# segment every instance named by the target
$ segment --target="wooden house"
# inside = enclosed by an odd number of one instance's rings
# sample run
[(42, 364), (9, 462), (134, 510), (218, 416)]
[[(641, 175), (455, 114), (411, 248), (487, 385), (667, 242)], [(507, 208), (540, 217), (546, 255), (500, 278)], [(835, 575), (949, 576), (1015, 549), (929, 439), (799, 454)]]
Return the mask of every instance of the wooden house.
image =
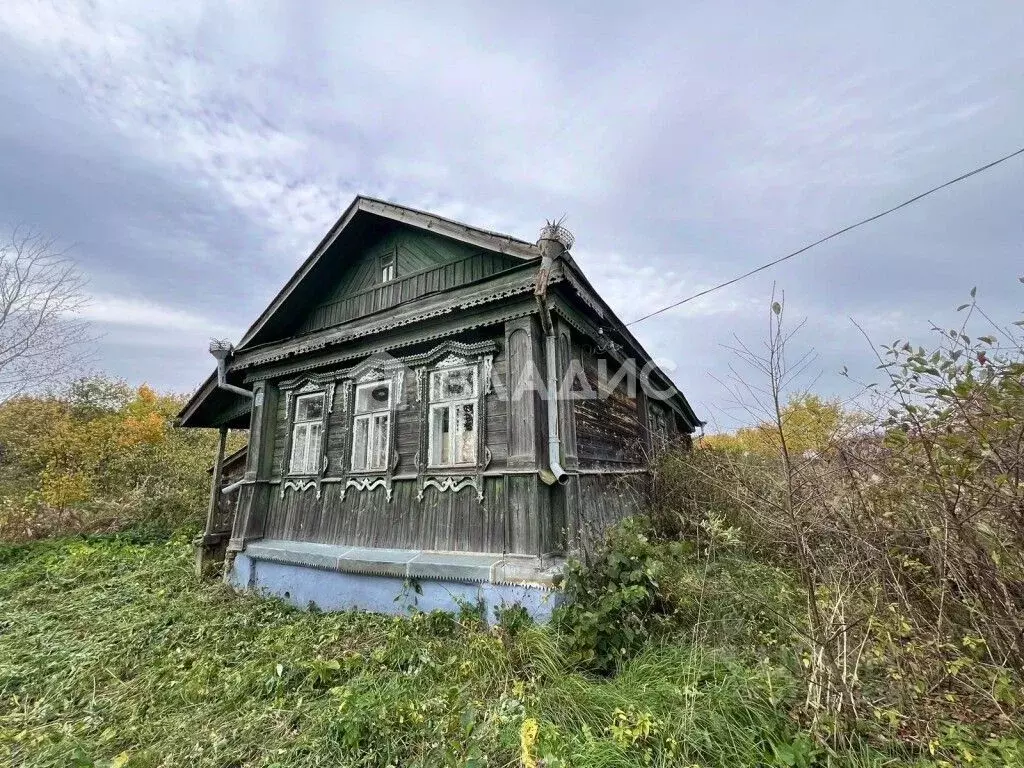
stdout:
[[(199, 552), (204, 559), (225, 552), (224, 577), (235, 586), (276, 593), (302, 606), (396, 610), (415, 600), (422, 608), (450, 607), (455, 601), (518, 602), (543, 615), (565, 556), (586, 550), (605, 526), (636, 510), (645, 493), (648, 457), (667, 441), (685, 441), (701, 423), (685, 399), (591, 286), (570, 253), (573, 237), (556, 223), (546, 226), (534, 244), (379, 200), (358, 196), (237, 344), (211, 343), (218, 366), (181, 411), (181, 426), (220, 428), (221, 447), (213, 472), (210, 514)], [(224, 462), (224, 437), (229, 429), (249, 429), (248, 450)]]

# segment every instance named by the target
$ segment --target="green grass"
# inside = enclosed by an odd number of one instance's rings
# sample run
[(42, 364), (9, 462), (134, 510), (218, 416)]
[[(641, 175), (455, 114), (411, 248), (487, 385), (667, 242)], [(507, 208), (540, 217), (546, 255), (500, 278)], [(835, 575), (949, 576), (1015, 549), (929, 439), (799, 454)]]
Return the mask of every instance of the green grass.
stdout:
[(143, 544), (108, 539), (56, 541), (0, 550), (0, 764), (35, 766), (358, 766), (521, 765), (525, 732), (528, 758), (545, 758), (540, 766), (717, 766), (904, 765), (866, 749), (828, 755), (788, 716), (797, 690), (784, 668), (741, 660), (726, 651), (683, 644), (649, 646), (610, 678), (594, 678), (570, 669), (551, 631), (530, 627), (518, 632), (481, 628), (478, 618), (434, 613), (392, 618), (360, 613), (302, 613), (275, 601), (239, 595), (193, 578), (189, 547), (184, 541)]

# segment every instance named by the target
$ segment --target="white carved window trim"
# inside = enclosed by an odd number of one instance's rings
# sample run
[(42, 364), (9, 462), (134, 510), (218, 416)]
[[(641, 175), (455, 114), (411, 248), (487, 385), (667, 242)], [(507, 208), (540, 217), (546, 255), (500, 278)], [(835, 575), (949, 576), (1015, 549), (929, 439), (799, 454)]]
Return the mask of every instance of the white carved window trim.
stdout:
[[(480, 389), (480, 366), (476, 364), (459, 366), (440, 366), (429, 372), (429, 406), (427, 410), (427, 429), (428, 467), (432, 469), (444, 469), (474, 467), (478, 464), (481, 414), (479, 393)], [(458, 397), (445, 397), (440, 390), (440, 383), (444, 373), (470, 372), (472, 376), (472, 390)], [(471, 458), (464, 461), (454, 460), (461, 454), (462, 442), (466, 433), (453, 427), (458, 421), (459, 409), (472, 408), (473, 416), (473, 441)], [(435, 413), (439, 414), (446, 411), (449, 425), (448, 442), (448, 453), (449, 459), (446, 463), (437, 454), (437, 444), (434, 439), (436, 426)]]
[[(324, 415), (327, 408), (326, 393), (321, 391), (300, 394), (295, 397), (292, 424), (289, 461), (289, 475), (309, 476), (319, 474), (324, 430)], [(319, 400), (321, 404), (320, 415), (314, 418), (300, 418), (303, 402)], [(301, 456), (297, 456), (298, 447), (301, 446)], [(299, 441), (300, 432), (305, 436)], [(310, 436), (315, 433), (315, 437)]]
[[(356, 384), (353, 401), (352, 444), (350, 460), (352, 473), (381, 473), (387, 470), (390, 457), (390, 429), (395, 400), (395, 389), (391, 378), (377, 381)], [(360, 392), (366, 390), (371, 391), (383, 386), (388, 389), (387, 407), (359, 410)], [(357, 436), (362, 423), (366, 424), (366, 441), (363, 447), (362, 466), (357, 466), (356, 460), (359, 446)], [(383, 440), (383, 461), (379, 463), (371, 463), (373, 448), (377, 440)]]

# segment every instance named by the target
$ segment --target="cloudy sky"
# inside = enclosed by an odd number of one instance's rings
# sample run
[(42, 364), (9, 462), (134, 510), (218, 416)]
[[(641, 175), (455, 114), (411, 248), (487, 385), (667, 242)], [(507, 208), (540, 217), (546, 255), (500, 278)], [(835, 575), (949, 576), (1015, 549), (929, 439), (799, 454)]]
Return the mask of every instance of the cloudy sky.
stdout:
[[(91, 283), (90, 317), (101, 334), (96, 366), (132, 381), (188, 392), (212, 367), (204, 346), (211, 335), (237, 339), (357, 193), (376, 195), (532, 240), (544, 218), (567, 214), (579, 263), (625, 321), (739, 273), (1024, 145), (1024, 7), (1019, 3), (819, 3), (657, 3), (328, 4), (78, 3), (5, 1), (0, 17), (0, 223), (26, 222), (70, 245)], [(945, 322), (973, 285), (992, 314), (1014, 320), (1024, 305), (1018, 274), (1024, 273), (1024, 156), (759, 276), (636, 326), (637, 336), (668, 366), (701, 415), (724, 427), (736, 423), (720, 384), (734, 333), (754, 343), (763, 333), (773, 280), (785, 291), (789, 314), (808, 319), (801, 343), (818, 351), (822, 390), (841, 392), (840, 366), (871, 377), (870, 351), (848, 318), (856, 318), (877, 339), (926, 338), (929, 321)]]

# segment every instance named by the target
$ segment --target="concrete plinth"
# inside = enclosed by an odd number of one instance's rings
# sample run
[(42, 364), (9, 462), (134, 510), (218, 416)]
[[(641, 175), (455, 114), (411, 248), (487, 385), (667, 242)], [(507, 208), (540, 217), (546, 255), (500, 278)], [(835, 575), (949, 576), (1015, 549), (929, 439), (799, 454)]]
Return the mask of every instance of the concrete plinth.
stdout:
[(326, 611), (357, 609), (398, 615), (415, 609), (457, 611), (464, 605), (484, 605), (488, 621), (494, 622), (496, 607), (520, 605), (537, 621), (546, 622), (563, 595), (555, 586), (561, 571), (561, 561), (483, 553), (462, 553), (347, 547), (286, 541), (254, 541), (235, 557), (227, 581), (238, 589), (277, 596), (301, 608), (313, 607)]

